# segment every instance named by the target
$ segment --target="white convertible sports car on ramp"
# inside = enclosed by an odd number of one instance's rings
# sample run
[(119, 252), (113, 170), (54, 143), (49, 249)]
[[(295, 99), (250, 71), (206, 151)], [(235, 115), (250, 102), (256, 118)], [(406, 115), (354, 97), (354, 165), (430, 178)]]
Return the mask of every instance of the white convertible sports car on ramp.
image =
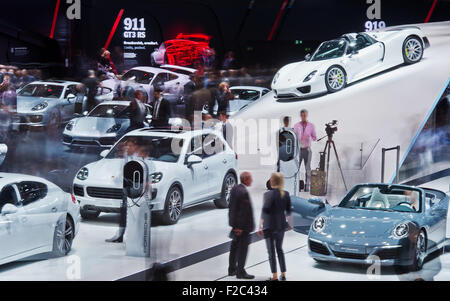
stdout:
[(340, 38), (323, 42), (312, 55), (307, 55), (304, 61), (289, 64), (281, 68), (276, 74), (272, 82), (272, 88), (278, 98), (295, 98), (308, 97), (327, 92), (333, 93), (343, 89), (346, 85), (401, 64), (412, 64), (420, 61), (424, 53), (424, 49), (429, 47), (430, 43), (418, 27), (410, 26), (404, 26), (382, 31), (344, 34)]

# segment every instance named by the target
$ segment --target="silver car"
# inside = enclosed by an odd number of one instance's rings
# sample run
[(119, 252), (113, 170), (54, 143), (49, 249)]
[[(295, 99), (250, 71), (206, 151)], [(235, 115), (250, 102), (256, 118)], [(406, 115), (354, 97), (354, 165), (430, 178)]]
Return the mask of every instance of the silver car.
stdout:
[[(63, 144), (72, 147), (103, 147), (108, 148), (115, 144), (115, 142), (125, 134), (130, 125), (130, 113), (129, 109), (130, 101), (106, 101), (96, 106), (90, 113), (85, 116), (72, 119), (66, 126), (63, 133)], [(151, 107), (147, 104), (147, 122), (151, 121)]]
[[(36, 81), (29, 84), (18, 91), (17, 96), (17, 115), (13, 124), (16, 126), (30, 128), (55, 127), (70, 120), (73, 117), (76, 97), (76, 86), (81, 83), (69, 81), (55, 81)], [(97, 95), (97, 100), (102, 101), (113, 98), (112, 90), (99, 88)]]

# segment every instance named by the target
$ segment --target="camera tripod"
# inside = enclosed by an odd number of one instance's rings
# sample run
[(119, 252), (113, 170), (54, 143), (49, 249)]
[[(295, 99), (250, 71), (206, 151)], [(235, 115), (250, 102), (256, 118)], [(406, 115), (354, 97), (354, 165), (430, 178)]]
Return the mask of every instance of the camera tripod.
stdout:
[[(328, 137), (323, 152), (322, 152), (326, 158), (327, 162), (326, 169), (326, 180), (326, 194), (328, 191), (328, 181), (329, 167), (331, 147), (333, 147), (334, 153), (336, 157), (338, 165), (343, 182), (346, 191), (348, 190), (346, 184), (345, 179), (336, 148), (335, 143), (332, 138), (333, 138), (332, 135), (327, 135), (317, 140), (320, 141), (325, 138)], [(321, 166), (324, 164), (320, 164)]]

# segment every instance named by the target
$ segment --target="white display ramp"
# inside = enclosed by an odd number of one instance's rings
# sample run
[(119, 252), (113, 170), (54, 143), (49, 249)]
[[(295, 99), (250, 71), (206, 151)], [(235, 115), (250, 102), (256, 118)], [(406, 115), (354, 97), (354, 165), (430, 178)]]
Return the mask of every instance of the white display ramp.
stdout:
[[(325, 135), (325, 124), (333, 120), (339, 120), (338, 130), (334, 138), (344, 171), (348, 187), (361, 182), (381, 182), (381, 150), (399, 145), (401, 163), (412, 143), (447, 84), (450, 74), (450, 21), (437, 23), (418, 24), (430, 41), (431, 47), (425, 50), (423, 59), (419, 63), (411, 65), (403, 65), (347, 86), (344, 90), (335, 93), (307, 99), (285, 99), (277, 100), (272, 92), (233, 117), (238, 127), (235, 131), (236, 142), (235, 149), (239, 155), (240, 170), (257, 170), (265, 174), (265, 181), (275, 169), (276, 137), (283, 116), (291, 116), (293, 123), (299, 122), (299, 111), (306, 108), (309, 112), (309, 120), (315, 124), (318, 138)], [(332, 154), (329, 178), (329, 193), (326, 197), (332, 202), (337, 202), (345, 192), (335, 159)], [(388, 152), (386, 156), (385, 181), (391, 180), (395, 173), (396, 152)], [(319, 152), (323, 150), (325, 139), (312, 145), (313, 157), (311, 167), (318, 167)]]

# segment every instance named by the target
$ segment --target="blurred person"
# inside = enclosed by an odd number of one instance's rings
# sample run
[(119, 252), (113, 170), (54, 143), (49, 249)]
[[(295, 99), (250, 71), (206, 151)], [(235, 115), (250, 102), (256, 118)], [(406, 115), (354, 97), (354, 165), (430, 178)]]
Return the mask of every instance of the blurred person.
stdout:
[(144, 122), (147, 114), (145, 105), (142, 101), (142, 99), (144, 99), (143, 93), (141, 90), (137, 90), (136, 92), (135, 90), (135, 95), (134, 99), (130, 102), (129, 111), (130, 109), (130, 125), (126, 131), (126, 133), (137, 129), (144, 128), (145, 126)]
[(74, 113), (77, 114), (82, 114), (83, 112), (83, 108), (84, 100), (86, 93), (84, 85), (80, 83), (81, 84), (77, 84), (76, 89), (76, 97), (74, 107)]
[(170, 105), (169, 101), (163, 98), (162, 94), (163, 90), (160, 86), (154, 86), (154, 93), (153, 110), (151, 126), (157, 128), (169, 128), (169, 119), (171, 114)]
[(253, 79), (251, 75), (248, 72), (247, 68), (243, 67), (240, 69), (239, 78), (239, 85), (244, 86), (252, 85), (253, 83)]
[(218, 98), (217, 96), (218, 107), (217, 112), (223, 111), (228, 112), (229, 106), (229, 101), (233, 99), (234, 97), (229, 88), (229, 84), (225, 82), (221, 82), (219, 85)]
[(309, 188), (311, 172), (311, 167), (310, 167), (312, 155), (311, 148), (311, 142), (317, 140), (315, 129), (315, 127), (312, 123), (308, 122), (308, 112), (306, 109), (302, 109), (300, 112), (301, 121), (294, 125), (294, 132), (296, 133), (299, 143), (300, 148), (299, 167), (300, 168), (303, 160), (305, 167), (305, 191), (308, 192)]
[[(285, 116), (284, 118), (283, 116), (283, 125), (280, 129), (278, 135), (279, 142), (284, 142), (285, 140), (285, 136), (281, 135), (283, 132), (293, 130), (291, 126), (291, 119), (289, 116)], [(279, 173), (280, 169), (280, 158), (278, 155), (277, 164), (277, 170)], [(268, 184), (270, 184), (269, 182)], [(270, 187), (269, 185), (268, 187)]]
[(291, 220), (291, 200), (288, 192), (284, 190), (284, 176), (280, 173), (273, 173), (270, 179), (270, 186), (273, 188), (264, 194), (262, 212), (258, 232), (259, 236), (264, 236), (268, 253), (272, 277), (267, 280), (272, 281), (278, 281), (276, 257), (275, 251), (277, 255), (281, 273), (280, 280), (285, 281), (286, 279), (286, 266), (284, 254), (282, 247), (285, 231), (290, 228)]
[(228, 120), (228, 115), (226, 111), (219, 111), (218, 115), (220, 122), (218, 125), (220, 125), (220, 133), (221, 131), (223, 137), (227, 142), (230, 147), (233, 148), (233, 128), (229, 121)]
[(235, 276), (239, 279), (254, 279), (254, 276), (249, 274), (245, 271), (245, 266), (250, 240), (250, 234), (255, 228), (252, 203), (247, 187), (250, 187), (252, 183), (252, 175), (248, 172), (244, 172), (240, 174), (241, 184), (234, 186), (231, 191), (229, 207), (229, 224), (232, 228), (230, 234), (230, 238), (232, 239), (230, 248), (228, 274), (230, 276)]
[(22, 87), (34, 81), (36, 81), (35, 80), (34, 76), (30, 75), (26, 69), (21, 70), (20, 87)]
[[(118, 243), (122, 243), (126, 229), (127, 219), (127, 214), (128, 202), (127, 193), (125, 187), (123, 187), (121, 208), (120, 209), (119, 228), (115, 235), (111, 238), (105, 240), (105, 242)], [(117, 156), (122, 156), (124, 160), (123, 163), (124, 165), (130, 161), (138, 159), (138, 152), (140, 147), (136, 138), (131, 138), (126, 140), (126, 142), (122, 144), (122, 148), (120, 152), (117, 153)]]
[(222, 69), (234, 69), (236, 68), (236, 64), (235, 60), (234, 53), (233, 51), (229, 51), (225, 54), (222, 66)]
[(285, 116), (284, 118), (283, 116), (283, 126), (281, 130), (285, 130), (292, 129), (290, 125), (291, 119), (289, 116)]
[(87, 95), (86, 106), (85, 110), (90, 111), (97, 105), (96, 95), (97, 93), (98, 87), (101, 87), (101, 84), (96, 75), (94, 70), (89, 70), (88, 73), (88, 77), (83, 80), (84, 85), (87, 90)]
[(195, 74), (190, 74), (189, 77), (189, 81), (184, 85), (183, 90), (183, 94), (184, 112), (184, 116), (186, 120), (190, 120), (191, 116), (193, 113), (192, 96), (196, 89), (195, 78)]

